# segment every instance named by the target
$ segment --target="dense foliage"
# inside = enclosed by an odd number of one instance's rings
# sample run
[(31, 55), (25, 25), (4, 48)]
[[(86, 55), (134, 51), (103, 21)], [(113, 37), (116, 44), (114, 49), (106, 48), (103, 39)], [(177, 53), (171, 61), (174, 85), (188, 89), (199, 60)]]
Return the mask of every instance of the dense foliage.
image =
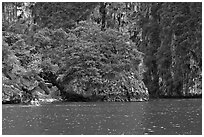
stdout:
[[(148, 100), (148, 90), (151, 96), (187, 96), (190, 94), (202, 94), (202, 88), (201, 82), (202, 66), (202, 7), (202, 3), (164, 3), (120, 2), (80, 3), (52, 3), (46, 2), (40, 3), (26, 2), (15, 2), (13, 3), (3, 3), (2, 48), (3, 94), (3, 98), (20, 101), (28, 102), (31, 96), (35, 96), (34, 91), (40, 90), (41, 94), (57, 94), (53, 92), (59, 90), (63, 99), (76, 101), (79, 100), (93, 100), (98, 99), (110, 101), (123, 101), (144, 100)], [(75, 99), (71, 98), (77, 95)]]
[[(146, 90), (142, 82), (142, 75), (143, 71), (141, 65), (142, 57), (142, 53), (138, 52), (133, 43), (128, 43), (129, 41), (128, 37), (117, 31), (110, 29), (105, 32), (101, 32), (99, 25), (84, 22), (80, 22), (76, 28), (67, 33), (63, 29), (51, 30), (47, 28), (39, 30), (33, 37), (36, 45), (35, 47), (39, 46), (37, 51), (42, 53), (45, 60), (50, 58), (51, 64), (55, 64), (60, 67), (56, 74), (61, 74), (60, 82), (62, 90), (62, 94), (66, 96), (66, 93), (72, 92), (86, 96), (112, 94), (124, 94), (124, 96), (127, 94), (132, 94), (132, 92), (138, 92), (139, 95), (141, 91), (138, 86), (137, 89), (139, 90), (133, 90), (132, 88), (139, 85), (135, 85), (134, 81)], [(126, 83), (129, 82), (130, 84)]]
[[(59, 28), (59, 26), (55, 28), (47, 27), (32, 23), (29, 19), (24, 20), (20, 19), (5, 31), (3, 35), (5, 40), (3, 51), (7, 57), (12, 54), (17, 61), (16, 66), (20, 71), (25, 70), (16, 77), (23, 75), (29, 76), (28, 80), (30, 84), (28, 87), (32, 87), (33, 80), (38, 80), (36, 75), (40, 76), (45, 80), (49, 81), (61, 91), (61, 96), (66, 100), (72, 100), (72, 96), (77, 95), (87, 100), (93, 100), (98, 99), (110, 101), (127, 101), (148, 100), (148, 92), (142, 80), (143, 66), (142, 64), (143, 54), (137, 50), (134, 44), (130, 42), (128, 35), (122, 33), (112, 29), (107, 29), (105, 32), (101, 31), (100, 26), (94, 23), (83, 21), (79, 22), (74, 28), (70, 29)], [(5, 74), (13, 74), (13, 64), (11, 64), (11, 71), (6, 69)], [(4, 67), (7, 68), (8, 63), (8, 59), (4, 58)], [(40, 88), (43, 89), (45, 93), (49, 93), (50, 91), (39, 85)], [(18, 88), (23, 92), (24, 86)], [(33, 73), (35, 74), (34, 79), (32, 79)], [(6, 50), (12, 51), (9, 54)]]

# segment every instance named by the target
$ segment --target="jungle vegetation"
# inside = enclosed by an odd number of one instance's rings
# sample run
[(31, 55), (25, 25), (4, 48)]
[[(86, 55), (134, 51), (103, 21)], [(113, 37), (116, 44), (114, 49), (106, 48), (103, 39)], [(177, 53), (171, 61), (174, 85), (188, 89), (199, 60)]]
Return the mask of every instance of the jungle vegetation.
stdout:
[[(27, 92), (37, 87), (34, 84), (37, 78), (38, 84), (45, 93), (49, 94), (55, 86), (54, 91), (60, 90), (60, 95), (65, 100), (73, 100), (69, 98), (75, 94), (86, 100), (94, 97), (99, 96), (104, 100), (112, 100), (112, 95), (114, 95), (114, 99), (131, 101), (131, 98), (141, 98), (147, 101), (149, 97), (173, 97), (194, 96), (202, 94), (202, 3), (196, 2), (184, 2), (168, 3), (164, 2), (160, 3), (156, 2), (82, 2), (61, 2), (57, 3), (49, 2), (2, 2), (2, 56), (3, 98), (9, 98), (12, 100), (22, 100), (22, 96), (29, 98)], [(46, 82), (51, 83), (52, 87), (46, 86)]]

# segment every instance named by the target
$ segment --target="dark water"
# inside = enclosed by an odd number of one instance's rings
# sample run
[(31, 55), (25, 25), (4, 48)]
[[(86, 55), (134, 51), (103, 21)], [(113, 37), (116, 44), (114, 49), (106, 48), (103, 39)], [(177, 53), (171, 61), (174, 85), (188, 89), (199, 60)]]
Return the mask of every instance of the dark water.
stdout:
[(57, 135), (64, 134), (88, 134), (95, 135), (93, 134), (102, 135), (111, 134), (115, 135), (126, 134), (134, 135), (143, 134), (160, 134), (164, 135), (193, 134), (202, 134), (202, 99), (196, 99), (161, 99), (159, 100), (151, 100), (148, 102), (140, 102), (120, 103), (116, 102), (110, 103), (99, 102), (85, 103), (71, 103), (69, 102), (65, 103), (45, 104), (41, 106), (6, 105), (3, 105), (2, 116), (2, 134), (53, 134)]

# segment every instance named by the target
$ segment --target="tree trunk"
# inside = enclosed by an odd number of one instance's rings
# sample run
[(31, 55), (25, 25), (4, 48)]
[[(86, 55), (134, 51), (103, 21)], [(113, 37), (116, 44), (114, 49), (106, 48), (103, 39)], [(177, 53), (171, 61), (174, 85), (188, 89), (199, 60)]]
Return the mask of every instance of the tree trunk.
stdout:
[(14, 16), (16, 20), (17, 18), (17, 2), (15, 2), (14, 9)]
[(5, 3), (3, 1), (2, 6), (2, 22), (4, 22), (5, 18)]
[(100, 5), (101, 21), (102, 21), (101, 31), (105, 31), (106, 15), (106, 3), (105, 2), (101, 2)]

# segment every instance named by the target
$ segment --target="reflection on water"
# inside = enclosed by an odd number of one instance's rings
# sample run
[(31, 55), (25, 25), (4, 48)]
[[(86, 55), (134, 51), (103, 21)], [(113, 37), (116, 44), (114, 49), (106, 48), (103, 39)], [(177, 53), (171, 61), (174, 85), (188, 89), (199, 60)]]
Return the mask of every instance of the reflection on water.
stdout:
[(151, 100), (148, 102), (137, 102), (123, 103), (115, 102), (109, 103), (101, 102), (83, 103), (79, 102), (75, 103), (69, 103), (71, 102), (64, 103), (46, 104), (39, 106), (10, 105), (3, 105), (2, 117), (3, 119), (2, 123), (3, 125), (2, 134), (54, 134), (58, 135), (63, 134), (92, 134), (90, 135), (96, 134), (100, 135), (109, 134), (113, 135), (128, 134), (166, 134), (170, 135), (181, 134), (202, 134), (202, 100), (200, 99), (174, 100), (167, 99), (163, 100)]

